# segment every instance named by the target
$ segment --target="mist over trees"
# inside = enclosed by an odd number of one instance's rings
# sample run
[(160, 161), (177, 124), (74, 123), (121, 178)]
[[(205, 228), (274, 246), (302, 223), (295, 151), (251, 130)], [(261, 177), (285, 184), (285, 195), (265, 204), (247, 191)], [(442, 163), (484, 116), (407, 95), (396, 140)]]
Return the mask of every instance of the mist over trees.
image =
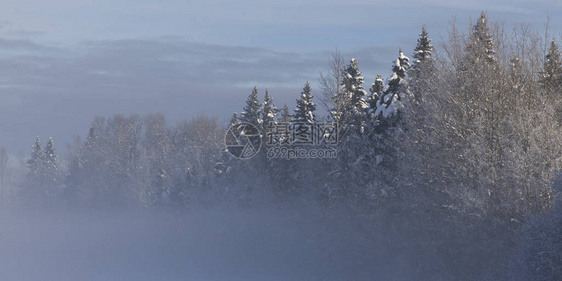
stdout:
[[(354, 238), (360, 239), (365, 252), (357, 251), (351, 263), (358, 265), (372, 261), (378, 247), (394, 245), (390, 261), (405, 264), (425, 280), (513, 280), (554, 280), (561, 275), (562, 262), (560, 190), (553, 187), (562, 165), (562, 60), (556, 38), (545, 37), (524, 24), (508, 31), (502, 24), (490, 21), (484, 11), (465, 33), (452, 24), (448, 37), (434, 46), (430, 31), (423, 25), (412, 56), (397, 48), (396, 58), (388, 58), (390, 75), (385, 81), (380, 73), (367, 83), (360, 70), (360, 62), (352, 57), (348, 62), (339, 51), (334, 52), (325, 73), (319, 76), (319, 90), (306, 81), (294, 104), (279, 107), (274, 104), (274, 93), (254, 87), (238, 112), (224, 125), (215, 117), (199, 116), (171, 126), (162, 114), (98, 117), (83, 131), (88, 136), (69, 145), (67, 154), (62, 158), (52, 138), (43, 144), (38, 136), (33, 145), (25, 177), (10, 200), (25, 205), (73, 206), (99, 209), (108, 207), (185, 208), (229, 205), (244, 208), (282, 204), (312, 207), (322, 210), (317, 222), (322, 226), (313, 243), (322, 244), (326, 254), (338, 252), (340, 244), (321, 243), (340, 238), (343, 232), (331, 228), (330, 221), (345, 219), (357, 232)], [(338, 129), (337, 158), (269, 158), (264, 147), (251, 159), (239, 160), (225, 150), (225, 132), (228, 127), (242, 123), (254, 124), (262, 133), (264, 143), (269, 126), (296, 122), (302, 124), (335, 123)], [(5, 155), (0, 150), (0, 185), (4, 191)], [(283, 140), (289, 148), (295, 144), (289, 135)], [(326, 110), (326, 117), (317, 112), (319, 106)]]

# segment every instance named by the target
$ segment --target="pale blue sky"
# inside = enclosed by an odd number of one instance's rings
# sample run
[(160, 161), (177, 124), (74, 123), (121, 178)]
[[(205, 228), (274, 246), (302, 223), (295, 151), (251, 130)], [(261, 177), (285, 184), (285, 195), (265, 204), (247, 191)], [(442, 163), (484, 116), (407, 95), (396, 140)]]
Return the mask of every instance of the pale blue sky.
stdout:
[(562, 3), (555, 1), (449, 1), (443, 0), (421, 1), (295, 1), (228, 1), (222, 0), (188, 1), (171, 0), (149, 1), (104, 0), (70, 1), (9, 0), (4, 2), (0, 11), (0, 131), (2, 135), (0, 146), (27, 153), (37, 134), (45, 140), (51, 135), (62, 152), (75, 135), (84, 136), (93, 117), (97, 115), (161, 112), (167, 116), (171, 123), (203, 113), (226, 119), (235, 111), (240, 111), (253, 85), (258, 85), (261, 94), (268, 87), (279, 107), (288, 102), (290, 108), (305, 82), (309, 79), (316, 87), (319, 73), (326, 65), (331, 51), (338, 47), (346, 58), (358, 58), (367, 86), (372, 83), (377, 73), (389, 75), (391, 62), (400, 46), (408, 56), (415, 46), (420, 27), (425, 23), (436, 46), (446, 34), (450, 17), (455, 14), (459, 27), (467, 26), (470, 18), (477, 18), (481, 10), (487, 10), (490, 19), (504, 21), (508, 27), (525, 22), (530, 23), (537, 29), (542, 29), (547, 15), (551, 14), (551, 33), (558, 35), (562, 29)]

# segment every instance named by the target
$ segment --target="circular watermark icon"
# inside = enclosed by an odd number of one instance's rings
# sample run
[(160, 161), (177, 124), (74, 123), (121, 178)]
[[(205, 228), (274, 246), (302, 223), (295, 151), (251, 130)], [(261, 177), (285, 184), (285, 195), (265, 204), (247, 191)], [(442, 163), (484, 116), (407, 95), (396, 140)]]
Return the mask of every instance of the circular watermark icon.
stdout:
[(228, 152), (233, 156), (240, 159), (248, 159), (252, 157), (258, 153), (260, 149), (262, 144), (261, 135), (259, 129), (255, 125), (248, 123), (233, 124), (227, 131), (225, 138), (225, 144)]

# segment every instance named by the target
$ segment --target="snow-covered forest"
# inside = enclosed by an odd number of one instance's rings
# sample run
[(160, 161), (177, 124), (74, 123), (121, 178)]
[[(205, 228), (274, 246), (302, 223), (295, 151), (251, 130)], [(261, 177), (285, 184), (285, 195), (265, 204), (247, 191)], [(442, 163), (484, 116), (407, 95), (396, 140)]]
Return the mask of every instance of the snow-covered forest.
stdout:
[[(413, 55), (396, 48), (396, 57), (388, 57), (389, 73), (363, 78), (359, 61), (335, 50), (324, 72), (303, 82), (302, 92), (295, 94), (295, 104), (275, 104), (275, 93), (257, 86), (248, 90), (249, 95), (229, 122), (222, 122), (211, 113), (171, 125), (162, 114), (97, 117), (67, 148), (50, 139), (29, 140), (32, 153), (16, 167), (6, 167), (6, 151), (0, 151), (0, 170), (2, 181), (1, 207), (8, 215), (23, 212), (40, 217), (46, 216), (29, 210), (51, 210), (91, 234), (100, 232), (71, 214), (104, 213), (114, 210), (132, 210), (131, 221), (149, 217), (155, 224), (134, 224), (133, 230), (149, 234), (129, 240), (141, 255), (167, 255), (173, 251), (174, 260), (162, 262), (167, 270), (169, 280), (183, 276), (213, 280), (436, 280), (560, 280), (562, 273), (562, 176), (562, 59), (558, 45), (562, 40), (551, 30), (534, 30), (525, 24), (509, 30), (483, 13), (466, 30), (452, 23), (448, 35), (438, 41), (424, 25), (411, 44), (416, 46)], [(264, 147), (251, 159), (236, 159), (225, 148), (225, 131), (240, 122), (254, 124), (264, 134), (272, 124), (294, 122), (309, 124), (329, 123), (338, 125), (337, 158), (271, 158)], [(173, 239), (173, 245), (196, 254), (204, 265), (216, 267), (206, 271), (193, 264), (174, 276), (174, 261), (181, 260), (182, 253), (169, 244), (143, 246), (151, 239)], [(28, 233), (35, 231), (7, 216), (0, 223)], [(0, 234), (0, 251), (15, 251)], [(105, 226), (127, 231), (115, 217)], [(82, 233), (69, 226), (61, 226), (70, 236)], [(10, 264), (10, 258), (0, 252), (0, 263)], [(45, 243), (65, 243), (49, 235)], [(241, 259), (235, 253), (246, 253), (253, 262)], [(162, 268), (154, 258), (146, 263)], [(196, 245), (197, 238), (210, 247)]]

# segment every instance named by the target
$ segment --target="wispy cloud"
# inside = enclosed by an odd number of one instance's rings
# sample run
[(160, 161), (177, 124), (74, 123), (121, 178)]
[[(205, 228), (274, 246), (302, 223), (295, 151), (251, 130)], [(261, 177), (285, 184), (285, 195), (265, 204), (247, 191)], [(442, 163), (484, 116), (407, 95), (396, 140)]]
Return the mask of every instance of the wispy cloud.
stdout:
[(5, 133), (0, 143), (23, 149), (22, 141), (33, 140), (33, 135), (54, 136), (68, 143), (73, 135), (82, 133), (95, 115), (138, 112), (143, 113), (159, 111), (166, 113), (173, 121), (203, 113), (215, 115), (225, 118), (234, 111), (239, 111), (252, 86), (256, 84), (262, 88), (278, 89), (279, 102), (290, 102), (298, 94), (297, 89), (307, 80), (316, 79), (319, 70), (326, 64), (327, 56), (274, 51), (262, 48), (227, 46), (193, 43), (171, 38), (89, 41), (69, 49), (48, 47), (31, 41), (0, 39), (0, 92), (2, 97), (0, 117), (0, 128)]

